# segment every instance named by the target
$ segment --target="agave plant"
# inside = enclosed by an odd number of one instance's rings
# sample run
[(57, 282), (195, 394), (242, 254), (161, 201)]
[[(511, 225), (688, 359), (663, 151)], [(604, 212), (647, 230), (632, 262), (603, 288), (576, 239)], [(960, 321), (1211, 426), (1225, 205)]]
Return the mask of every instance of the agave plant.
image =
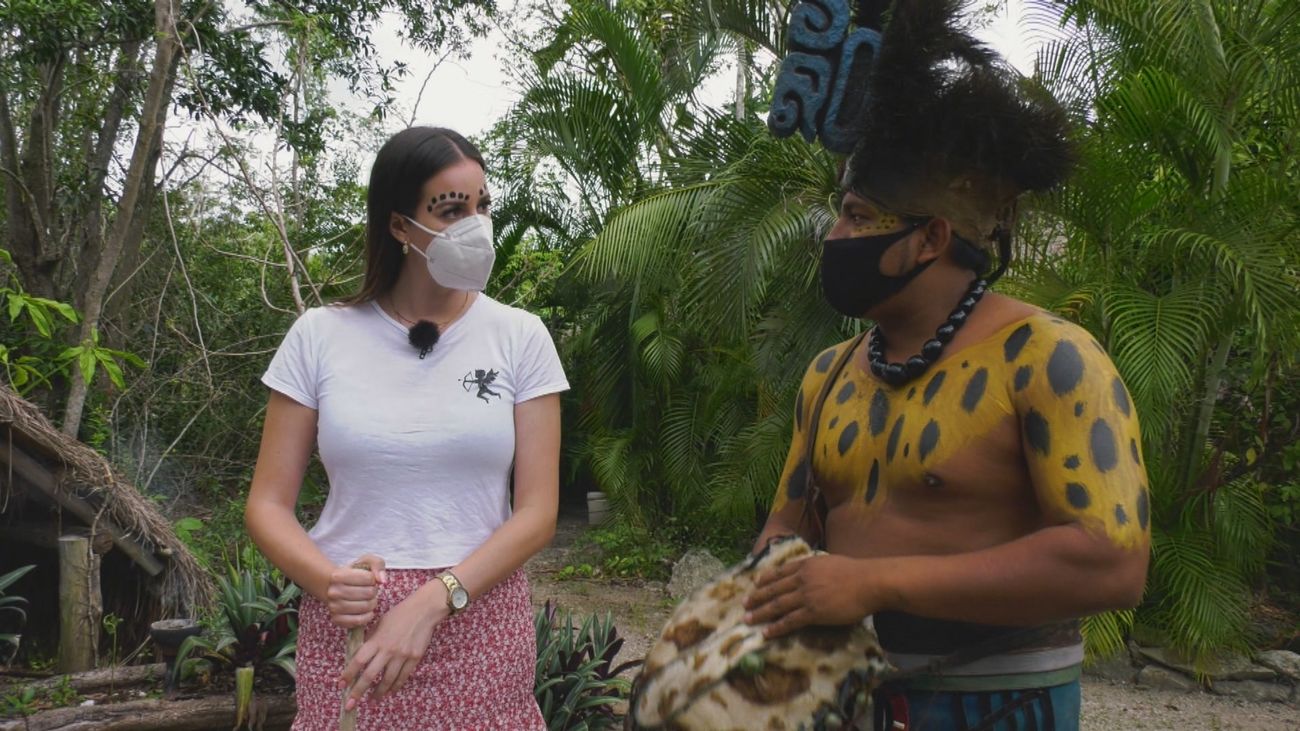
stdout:
[(591, 614), (576, 628), (569, 610), (557, 616), (557, 608), (548, 601), (535, 615), (537, 651), (534, 693), (549, 731), (593, 731), (615, 728), (618, 724), (612, 707), (627, 698), (630, 684), (619, 675), (641, 662), (635, 661), (613, 666), (614, 661), (623, 643), (609, 615), (601, 618)]
[[(5, 596), (5, 591), (33, 569), (35, 565), (28, 565), (11, 571), (0, 577), (0, 614), (9, 613), (18, 615), (20, 624), (26, 621), (26, 614), (23, 606), (27, 604), (27, 600), (20, 596)], [(20, 633), (5, 633), (0, 635), (0, 644), (11, 644), (16, 654), (20, 641)]]

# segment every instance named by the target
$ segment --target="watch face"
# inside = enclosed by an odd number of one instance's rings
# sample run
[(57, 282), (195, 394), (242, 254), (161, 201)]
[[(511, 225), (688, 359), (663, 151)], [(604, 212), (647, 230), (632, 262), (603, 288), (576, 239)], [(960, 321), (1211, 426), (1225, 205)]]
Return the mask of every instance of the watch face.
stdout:
[(469, 597), (467, 591), (459, 587), (451, 593), (452, 606), (457, 610), (465, 608), (469, 602)]

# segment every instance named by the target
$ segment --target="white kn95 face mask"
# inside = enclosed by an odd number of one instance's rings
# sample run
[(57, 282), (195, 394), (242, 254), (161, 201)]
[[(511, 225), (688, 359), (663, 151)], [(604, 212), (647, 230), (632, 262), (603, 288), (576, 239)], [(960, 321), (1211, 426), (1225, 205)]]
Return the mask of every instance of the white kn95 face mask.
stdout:
[(416, 227), (433, 236), (425, 252), (414, 246), (410, 247), (426, 259), (428, 272), (436, 283), (452, 289), (475, 291), (482, 291), (486, 285), (494, 265), (495, 258), (492, 221), (487, 215), (475, 214), (456, 222), (441, 231), (434, 231), (406, 216), (408, 221)]

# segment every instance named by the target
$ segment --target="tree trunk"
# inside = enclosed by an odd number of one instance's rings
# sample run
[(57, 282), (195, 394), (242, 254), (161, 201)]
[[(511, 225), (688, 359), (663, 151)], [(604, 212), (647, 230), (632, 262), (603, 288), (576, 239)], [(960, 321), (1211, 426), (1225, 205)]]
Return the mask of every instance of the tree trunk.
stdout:
[[(7, 718), (0, 721), (0, 731), (156, 731), (209, 731), (213, 729), (233, 729), (235, 720), (235, 705), (233, 695), (224, 695), (187, 700), (147, 700), (82, 707), (60, 708), (39, 713), (28, 718)], [(256, 716), (265, 718), (264, 725), (253, 727), (265, 731), (288, 729), (296, 712), (296, 705), (293, 696), (263, 695), (256, 697)]]
[[(61, 675), (38, 681), (20, 684), (24, 688), (31, 688), (41, 694), (63, 687), (64, 683), (79, 694), (85, 694), (108, 691), (113, 688), (119, 689), (154, 682), (161, 682), (166, 668), (165, 664), (160, 662), (146, 665), (109, 667), (67, 675)], [(11, 692), (11, 688), (5, 688), (5, 693)]]
[(7, 95), (0, 93), (0, 161), (7, 179), (6, 192), (8, 247), (23, 278), (25, 289), (38, 296), (57, 297), (55, 272), (59, 258), (50, 245), (54, 214), (51, 203), (54, 185), (52, 151), (57, 123), (58, 100), (63, 90), (64, 57), (39, 68), (38, 75), (43, 84), (37, 99), (33, 103), (31, 117), (23, 138), (23, 148), (19, 148)]
[(92, 670), (96, 664), (102, 604), (100, 585), (99, 558), (91, 549), (91, 541), (87, 536), (66, 535), (59, 538), (59, 625), (60, 629), (58, 667), (63, 674)]
[(745, 115), (745, 106), (748, 92), (749, 52), (747, 43), (741, 39), (737, 52), (737, 72), (735, 89), (734, 118), (738, 121), (743, 120)]
[[(87, 286), (78, 341), (86, 344), (98, 328), (106, 294), (117, 264), (128, 244), (138, 246), (143, 228), (136, 219), (145, 214), (143, 207), (148, 201), (161, 151), (161, 143), (181, 49), (176, 27), (178, 0), (155, 0), (155, 26), (156, 48), (140, 119), (138, 135), (117, 206), (118, 210)], [(88, 389), (85, 379), (74, 373), (62, 426), (62, 432), (75, 438), (81, 421)]]

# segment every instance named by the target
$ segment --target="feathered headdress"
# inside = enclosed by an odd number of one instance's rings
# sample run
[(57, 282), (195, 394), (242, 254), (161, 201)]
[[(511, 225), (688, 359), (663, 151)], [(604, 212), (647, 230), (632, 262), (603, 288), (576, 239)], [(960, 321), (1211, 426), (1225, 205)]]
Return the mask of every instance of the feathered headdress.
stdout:
[(1023, 193), (1051, 188), (1067, 176), (1073, 160), (1066, 114), (1047, 93), (1035, 90), (959, 24), (960, 0), (897, 0), (891, 4), (877, 0), (859, 0), (855, 28), (850, 27), (848, 0), (802, 0), (792, 9), (789, 48), (778, 79), (768, 126), (781, 137), (800, 129), (808, 140), (818, 136), (829, 149), (848, 154), (844, 186), (875, 200), (897, 213), (948, 218), (958, 235), (983, 249), (998, 241), (1005, 266), (1015, 200)]

